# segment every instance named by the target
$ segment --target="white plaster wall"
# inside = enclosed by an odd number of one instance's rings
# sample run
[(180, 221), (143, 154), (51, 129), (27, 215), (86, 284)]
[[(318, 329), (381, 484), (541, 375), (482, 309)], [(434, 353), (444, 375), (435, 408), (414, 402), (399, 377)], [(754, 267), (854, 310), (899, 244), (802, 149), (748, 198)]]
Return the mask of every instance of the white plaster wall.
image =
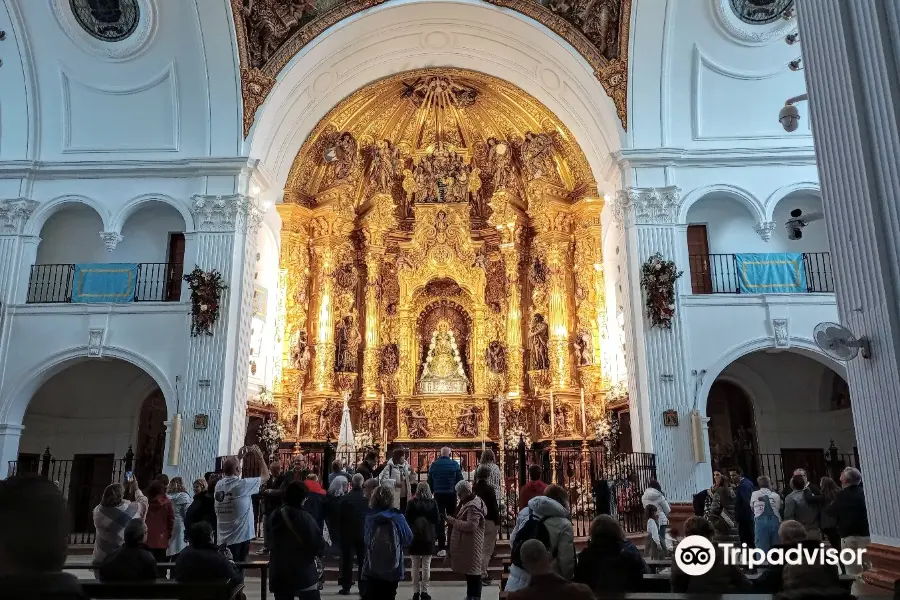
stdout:
[(630, 147), (646, 149), (663, 148), (714, 149), (797, 147), (813, 145), (805, 105), (800, 103), (801, 128), (793, 134), (786, 133), (777, 121), (777, 115), (786, 98), (805, 92), (803, 73), (789, 71), (786, 64), (799, 55), (799, 50), (784, 43), (782, 35), (774, 36), (763, 44), (752, 43), (728, 31), (716, 9), (719, 4), (728, 5), (728, 0), (634, 0), (631, 31), (632, 40), (629, 69)]
[(141, 207), (128, 217), (122, 228), (123, 241), (119, 242), (114, 251), (107, 253), (111, 262), (124, 262), (139, 263), (144, 262), (165, 263), (168, 259), (169, 236), (173, 233), (184, 233), (185, 225), (182, 215), (172, 207), (160, 202), (152, 202)]
[(107, 259), (107, 252), (99, 235), (103, 228), (102, 220), (94, 209), (82, 204), (68, 206), (51, 216), (40, 231), (41, 241), (38, 247), (36, 264), (115, 262)]
[(254, 269), (254, 285), (262, 288), (266, 291), (265, 316), (253, 316), (251, 327), (251, 360), (255, 361), (257, 366), (256, 374), (249, 374), (251, 393), (257, 393), (261, 386), (272, 388), (276, 361), (281, 361), (281, 339), (276, 327), (276, 319), (279, 272), (279, 249), (277, 233), (264, 223), (257, 233), (257, 258)]
[(747, 207), (729, 196), (714, 191), (693, 204), (688, 211), (687, 220), (688, 224), (706, 224), (710, 253), (732, 253), (825, 252), (829, 250), (827, 235), (823, 221), (812, 223), (803, 230), (803, 237), (799, 240), (789, 241), (784, 223), (790, 218), (789, 214), (792, 209), (799, 208), (806, 214), (822, 210), (820, 198), (809, 195), (793, 195), (783, 200), (775, 207), (773, 214), (776, 225), (769, 241), (764, 241), (755, 230), (757, 221)]
[(759, 452), (764, 453), (780, 454), (783, 448), (816, 448), (827, 449), (832, 439), (841, 453), (851, 454), (856, 443), (851, 409), (829, 411), (830, 389), (823, 389), (829, 368), (810, 358), (791, 352), (759, 351), (742, 357), (723, 371), (721, 376), (743, 387), (753, 403)]
[(89, 359), (73, 365), (52, 377), (37, 390), (30, 403), (23, 422), (25, 427), (20, 444), (20, 452), (42, 454), (48, 446), (56, 459), (71, 459), (74, 454), (113, 454), (118, 458), (124, 457), (129, 445), (135, 445), (142, 402), (157, 386), (154, 380), (145, 372), (132, 364), (118, 360)]
[[(147, 34), (113, 45), (91, 38), (65, 18), (69, 10), (67, 0), (5, 0), (0, 13), (0, 26), (12, 35), (2, 46), (5, 64), (0, 82), (0, 111), (11, 125), (7, 151), (0, 150), (1, 158), (64, 160), (79, 157), (102, 161), (105, 157), (169, 159), (188, 156), (233, 156), (238, 154), (240, 139), (239, 95), (234, 35), (228, 0), (140, 1), (143, 23), (148, 23)], [(134, 45), (132, 53), (120, 51)]]

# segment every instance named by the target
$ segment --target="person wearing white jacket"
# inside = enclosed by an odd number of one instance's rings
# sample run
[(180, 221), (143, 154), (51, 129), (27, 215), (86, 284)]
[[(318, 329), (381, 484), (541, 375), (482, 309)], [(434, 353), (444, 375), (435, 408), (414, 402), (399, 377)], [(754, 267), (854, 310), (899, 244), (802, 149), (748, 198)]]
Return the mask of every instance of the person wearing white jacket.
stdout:
[(658, 511), (658, 516), (659, 536), (661, 540), (665, 540), (666, 532), (668, 528), (668, 516), (671, 511), (671, 508), (661, 489), (659, 482), (653, 478), (642, 497), (642, 504), (645, 509), (650, 505), (654, 505)]
[[(531, 499), (526, 507), (519, 512), (516, 525), (510, 537), (511, 548), (515, 545), (516, 535), (532, 515), (542, 519), (549, 535), (553, 569), (560, 576), (569, 581), (573, 580), (575, 571), (576, 561), (573, 526), (570, 517), (567, 492), (556, 484), (547, 487), (543, 495)], [(510, 576), (505, 588), (506, 593), (526, 588), (530, 582), (530, 574), (513, 563), (510, 567)]]

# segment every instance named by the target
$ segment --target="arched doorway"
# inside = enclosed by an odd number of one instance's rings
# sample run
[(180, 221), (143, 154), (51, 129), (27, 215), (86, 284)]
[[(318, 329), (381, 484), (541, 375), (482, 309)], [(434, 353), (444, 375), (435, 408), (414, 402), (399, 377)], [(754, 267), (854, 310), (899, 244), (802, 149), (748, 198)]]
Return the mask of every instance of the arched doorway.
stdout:
[(788, 350), (765, 349), (749, 353), (735, 360), (720, 373), (710, 388), (706, 408), (709, 424), (710, 455), (714, 469), (740, 465), (750, 476), (768, 475), (781, 491), (796, 468), (806, 468), (812, 481), (824, 476), (837, 477), (842, 467), (859, 465), (849, 389), (844, 378), (821, 360), (816, 360), (811, 353)]
[(66, 497), (73, 523), (73, 533), (87, 533), (94, 530), (90, 512), (98, 503), (106, 486), (113, 482), (121, 482), (127, 469), (135, 471), (139, 484), (145, 486), (162, 467), (165, 442), (166, 403), (163, 394), (155, 380), (141, 368), (123, 360), (108, 358), (75, 360), (43, 382), (33, 395), (25, 412), (17, 465), (10, 465), (19, 472), (28, 471), (42, 473), (55, 482)]

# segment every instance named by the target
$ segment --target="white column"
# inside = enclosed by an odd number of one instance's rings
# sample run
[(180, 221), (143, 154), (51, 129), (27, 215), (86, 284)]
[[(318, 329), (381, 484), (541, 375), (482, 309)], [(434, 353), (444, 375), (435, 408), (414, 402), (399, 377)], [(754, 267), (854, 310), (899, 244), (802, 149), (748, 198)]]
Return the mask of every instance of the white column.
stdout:
[[(36, 255), (36, 241), (40, 240), (32, 236), (23, 236), (25, 224), (37, 205), (36, 201), (21, 198), (0, 200), (0, 301), (5, 309), (8, 304), (24, 302), (27, 291), (28, 273)], [(24, 280), (26, 290), (20, 291), (21, 284)], [(24, 244), (28, 240), (31, 244)]]
[(9, 462), (17, 460), (18, 456), (19, 441), (24, 427), (19, 424), (0, 424), (0, 479), (4, 479), (8, 476)]
[[(193, 262), (184, 265), (188, 274), (195, 264), (205, 271), (218, 270), (228, 288), (223, 294), (219, 317), (214, 327), (212, 336), (202, 335), (189, 338), (188, 361), (181, 390), (180, 411), (183, 421), (179, 472), (191, 477), (213, 469), (216, 457), (234, 453), (242, 445), (245, 426), (249, 348), (250, 303), (252, 299), (252, 256), (255, 246), (255, 234), (260, 222), (260, 214), (254, 201), (247, 196), (237, 194), (226, 196), (193, 196), (192, 208), (197, 231), (194, 237)], [(204, 430), (193, 429), (194, 417), (199, 414), (209, 415), (209, 427)], [(190, 302), (188, 291), (184, 299)]]
[(835, 274), (837, 303), (842, 322), (857, 335), (871, 338), (872, 358), (857, 358), (847, 363), (856, 436), (861, 459), (868, 515), (873, 542), (900, 547), (900, 523), (896, 515), (896, 476), (900, 462), (900, 287), (900, 172), (896, 158), (900, 155), (900, 134), (896, 110), (900, 103), (898, 51), (900, 47), (900, 4), (890, 0), (797, 0), (797, 7), (819, 173), (822, 185), (827, 225)]
[[(658, 478), (669, 499), (675, 502), (686, 502), (707, 482), (702, 469), (694, 461), (691, 451), (691, 430), (690, 413), (693, 407), (680, 304), (682, 280), (676, 286), (676, 307), (671, 329), (651, 327), (645, 315), (644, 297), (640, 284), (641, 265), (658, 251), (664, 259), (674, 261), (678, 269), (687, 271), (686, 227), (675, 223), (679, 199), (679, 189), (671, 186), (660, 188), (630, 188), (618, 192), (614, 207), (616, 222), (624, 231), (628, 284), (625, 327), (628, 331), (629, 389), (632, 418), (642, 420), (637, 450), (655, 453)], [(663, 412), (672, 408), (678, 412), (679, 422), (677, 427), (664, 427)]]

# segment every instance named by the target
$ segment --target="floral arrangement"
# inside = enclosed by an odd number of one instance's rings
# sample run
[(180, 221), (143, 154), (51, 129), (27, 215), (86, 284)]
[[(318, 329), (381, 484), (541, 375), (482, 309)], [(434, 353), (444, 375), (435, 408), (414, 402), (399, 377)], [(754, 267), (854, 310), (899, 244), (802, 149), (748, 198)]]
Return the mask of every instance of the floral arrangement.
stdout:
[(646, 295), (645, 305), (647, 314), (652, 326), (657, 326), (668, 329), (675, 314), (675, 282), (684, 272), (676, 270), (675, 262), (664, 260), (661, 254), (657, 252), (649, 258), (641, 267), (641, 286)]
[(517, 449), (521, 437), (524, 441), (527, 449), (531, 449), (532, 445), (532, 440), (530, 432), (523, 425), (515, 425), (505, 430), (504, 443), (504, 447), (507, 449)]
[(212, 335), (212, 329), (219, 316), (221, 293), (228, 288), (223, 282), (221, 274), (215, 270), (205, 272), (195, 265), (195, 269), (183, 277), (191, 289), (191, 337), (197, 336), (201, 334)]
[(603, 446), (607, 457), (611, 456), (618, 447), (619, 425), (617, 416), (612, 413), (612, 411), (608, 411), (601, 417), (596, 420), (593, 427), (595, 437)]
[(264, 422), (258, 431), (257, 436), (258, 440), (268, 452), (268, 460), (273, 461), (276, 459), (281, 442), (284, 437), (285, 433), (284, 427), (278, 419), (273, 416), (269, 416)]
[(270, 390), (265, 386), (261, 386), (259, 392), (255, 398), (255, 402), (262, 405), (269, 406), (275, 406), (275, 401), (274, 396), (271, 390)]
[(367, 430), (363, 430), (354, 433), (355, 452), (365, 451), (374, 448), (374, 440), (371, 432)]
[(629, 394), (626, 382), (620, 381), (610, 386), (606, 396), (607, 405), (608, 404), (616, 405), (628, 401), (629, 397)]

